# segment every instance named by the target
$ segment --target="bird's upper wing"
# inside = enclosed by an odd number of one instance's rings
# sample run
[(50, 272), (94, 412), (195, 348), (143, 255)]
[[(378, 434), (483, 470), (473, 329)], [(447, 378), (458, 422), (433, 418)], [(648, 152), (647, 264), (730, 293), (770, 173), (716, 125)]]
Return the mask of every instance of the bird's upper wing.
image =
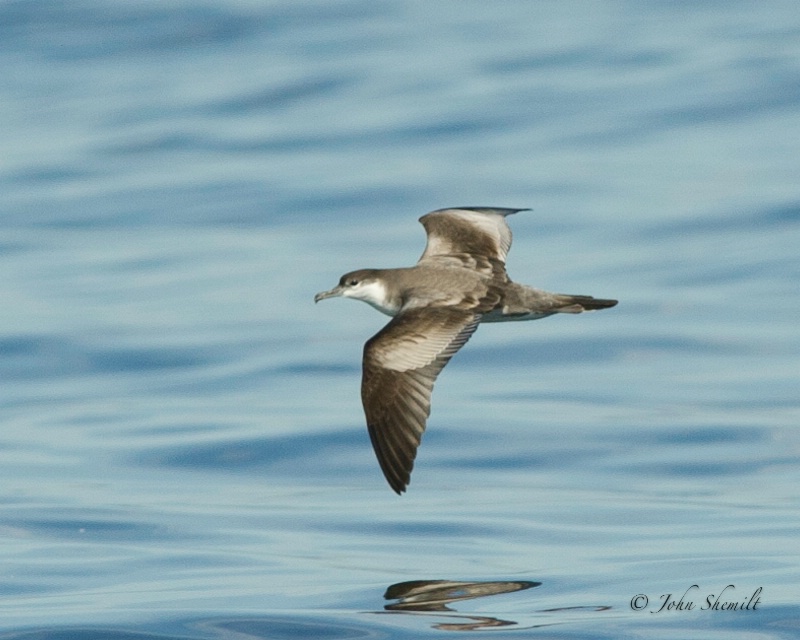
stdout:
[(363, 360), (362, 400), (372, 444), (383, 472), (392, 489), (399, 494), (404, 491), (409, 481), (414, 459), (430, 412), (430, 399), (436, 377), (450, 359), (467, 341), (475, 331), (480, 321), (480, 315), (471, 310), (448, 307), (425, 307), (406, 311), (398, 315), (365, 344)]
[(512, 242), (512, 233), (504, 217), (525, 210), (519, 209), (479, 207), (464, 207), (437, 210), (427, 214), (419, 219), (427, 233), (427, 245), (419, 261), (467, 255), (504, 264)]

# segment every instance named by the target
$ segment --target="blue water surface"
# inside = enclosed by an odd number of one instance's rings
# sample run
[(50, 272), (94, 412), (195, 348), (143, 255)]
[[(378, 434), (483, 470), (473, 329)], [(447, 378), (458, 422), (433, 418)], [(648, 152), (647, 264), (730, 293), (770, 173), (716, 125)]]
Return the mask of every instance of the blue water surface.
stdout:
[[(0, 638), (422, 638), (457, 632), (567, 638), (795, 638), (800, 627), (800, 398), (800, 163), (800, 15), (794, 2), (530, 2), (313, 0), (115, 1), (5, 0), (0, 3), (0, 369)], [(409, 492), (398, 498), (382, 479), (364, 427), (359, 395), (361, 347), (387, 320), (366, 305), (336, 299), (314, 306), (313, 296), (353, 268), (413, 265), (425, 243), (417, 218), (431, 209), (460, 204), (534, 208), (510, 218), (516, 236), (507, 266), (513, 279), (546, 289), (620, 299), (619, 307), (598, 313), (482, 327), (442, 374)]]

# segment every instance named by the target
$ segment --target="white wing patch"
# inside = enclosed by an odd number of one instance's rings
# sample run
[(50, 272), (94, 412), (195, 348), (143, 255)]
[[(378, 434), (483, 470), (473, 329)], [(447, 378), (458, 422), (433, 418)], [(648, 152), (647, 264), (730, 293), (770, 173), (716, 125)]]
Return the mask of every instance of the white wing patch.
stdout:
[(503, 215), (497, 214), (490, 214), (460, 209), (451, 209), (448, 213), (470, 224), (492, 238), (493, 242), (498, 253), (502, 256), (504, 262), (510, 248), (512, 239), (512, 233)]
[(425, 227), (428, 235), (426, 247), (421, 259), (446, 257), (450, 255), (463, 254), (479, 255), (485, 258), (494, 258), (504, 263), (512, 241), (512, 233), (504, 217), (519, 210), (482, 208), (477, 210), (465, 209), (448, 209), (438, 210), (425, 215), (420, 220)]
[(446, 334), (436, 334), (426, 336), (416, 335), (395, 343), (392, 348), (381, 353), (381, 365), (386, 368), (401, 372), (418, 369), (429, 365), (441, 353), (446, 349), (453, 336)]
[[(402, 332), (394, 332), (390, 340), (377, 341), (372, 348), (377, 362), (381, 367), (400, 372), (411, 371), (421, 369), (433, 363), (437, 358), (449, 358), (468, 340), (480, 320), (480, 316), (474, 315), (466, 324), (462, 318), (460, 322), (433, 323), (429, 322), (425, 312), (420, 312), (413, 321), (404, 323)], [(408, 318), (406, 314), (397, 317)]]

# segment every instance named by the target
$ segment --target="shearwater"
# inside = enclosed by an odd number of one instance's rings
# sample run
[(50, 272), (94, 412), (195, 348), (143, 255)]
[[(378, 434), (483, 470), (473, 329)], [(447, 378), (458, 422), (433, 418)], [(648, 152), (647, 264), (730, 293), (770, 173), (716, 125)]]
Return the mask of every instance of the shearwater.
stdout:
[(505, 261), (513, 237), (505, 218), (525, 209), (482, 207), (459, 207), (436, 210), (419, 218), (427, 233), (427, 242), (424, 252), (414, 267), (388, 269), (361, 269), (344, 274), (335, 288), (315, 295), (315, 302), (337, 296), (362, 300), (393, 318), (384, 328), (366, 342), (363, 354), (361, 395), (369, 433), (380, 466), (391, 488), (399, 495), (407, 489), (416, 454), (430, 411), (430, 399), (436, 377), (451, 358), (468, 340), (481, 322), (502, 322), (540, 319), (557, 313), (579, 313), (616, 306), (617, 300), (553, 293), (512, 282), (506, 272)]

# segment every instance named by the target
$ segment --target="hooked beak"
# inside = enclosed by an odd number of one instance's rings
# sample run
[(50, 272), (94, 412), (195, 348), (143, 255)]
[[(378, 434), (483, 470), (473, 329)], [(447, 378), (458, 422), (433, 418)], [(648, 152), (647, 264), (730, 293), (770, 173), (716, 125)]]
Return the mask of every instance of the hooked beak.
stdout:
[(342, 286), (338, 286), (328, 291), (324, 291), (316, 294), (314, 298), (315, 303), (328, 298), (342, 296)]

